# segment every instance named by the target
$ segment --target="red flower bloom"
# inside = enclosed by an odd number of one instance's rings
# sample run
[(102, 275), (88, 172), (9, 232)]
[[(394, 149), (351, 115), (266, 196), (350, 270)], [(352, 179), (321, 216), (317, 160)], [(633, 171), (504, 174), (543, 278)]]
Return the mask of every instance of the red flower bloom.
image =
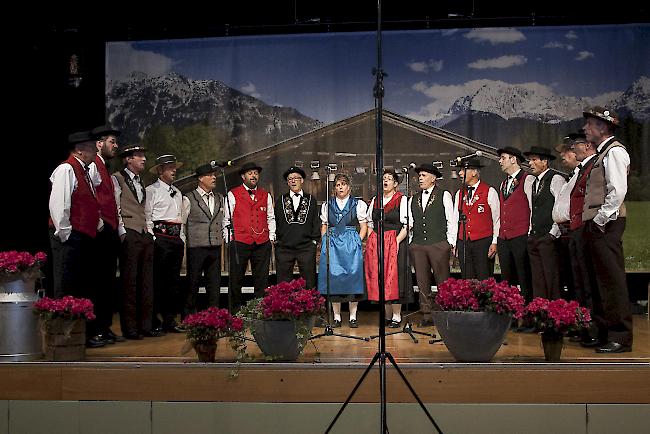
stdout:
[(261, 306), (262, 314), (264, 319), (296, 319), (317, 314), (321, 312), (325, 304), (325, 300), (316, 289), (305, 289), (305, 279), (300, 278), (287, 282), (283, 282), (265, 289), (265, 294), (261, 302)]
[(537, 297), (528, 304), (525, 309), (525, 318), (532, 320), (535, 324), (537, 329), (541, 331), (548, 331), (563, 334), (571, 330), (578, 330), (588, 326), (591, 319), (589, 310), (580, 306), (576, 301), (569, 301), (562, 299), (550, 300), (539, 297)]
[(512, 314), (514, 318), (519, 318), (523, 314), (524, 304), (524, 299), (519, 293), (518, 288), (510, 285), (506, 281), (497, 283), (495, 279), (491, 278), (481, 281), (473, 279), (458, 279), (450, 278), (438, 286), (438, 292), (435, 301), (443, 311), (490, 311), (502, 314)]
[(0, 252), (0, 277), (4, 276), (5, 277), (19, 273), (37, 271), (47, 258), (46, 254), (43, 252), (39, 252), (32, 256), (29, 252), (7, 251), (5, 252)]
[(37, 301), (34, 305), (34, 311), (46, 320), (57, 318), (74, 319), (80, 319), (95, 320), (95, 315), (93, 312), (93, 304), (89, 299), (81, 298), (76, 298), (69, 295), (59, 299), (54, 299), (45, 297)]
[(242, 319), (232, 315), (225, 309), (220, 309), (216, 307), (209, 307), (208, 309), (192, 314), (185, 318), (183, 324), (187, 329), (187, 338), (192, 342), (214, 342), (223, 337), (233, 337), (242, 333), (243, 327), (243, 323)]

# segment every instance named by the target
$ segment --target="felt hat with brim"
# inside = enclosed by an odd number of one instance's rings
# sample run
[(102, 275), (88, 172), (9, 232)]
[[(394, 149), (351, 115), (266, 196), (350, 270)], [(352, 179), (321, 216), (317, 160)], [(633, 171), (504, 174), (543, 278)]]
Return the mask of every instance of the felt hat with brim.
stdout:
[(286, 181), (291, 173), (295, 173), (299, 174), (304, 180), (306, 178), (306, 174), (302, 168), (296, 166), (292, 166), (284, 172), (283, 177)]
[(120, 136), (121, 132), (117, 129), (113, 128), (109, 125), (103, 125), (95, 128), (91, 130), (91, 134), (95, 137), (96, 141), (102, 137), (111, 136), (111, 135), (116, 137)]
[(117, 153), (118, 157), (126, 157), (131, 155), (136, 152), (146, 152), (147, 150), (148, 149), (143, 146), (139, 145), (124, 145), (120, 147), (119, 146)]
[(170, 164), (175, 163), (177, 169), (183, 166), (183, 162), (177, 161), (175, 155), (169, 154), (159, 156), (156, 160), (156, 164), (149, 169), (149, 172), (153, 174), (157, 174), (157, 168), (166, 164)]
[(506, 147), (498, 149), (497, 151), (497, 155), (500, 156), (505, 153), (506, 154), (511, 155), (516, 157), (521, 161), (525, 160), (525, 158), (520, 150), (514, 147), (510, 146), (506, 146)]
[(413, 170), (418, 174), (423, 171), (432, 174), (438, 178), (442, 178), (443, 176), (441, 172), (434, 166), (432, 164), (424, 163), (418, 166)]
[(251, 170), (256, 170), (260, 173), (262, 171), (262, 167), (257, 164), (253, 162), (248, 162), (243, 165), (242, 166), (239, 171), (239, 174), (242, 175)]
[(530, 157), (531, 155), (535, 155), (539, 157), (542, 159), (555, 160), (556, 156), (552, 154), (550, 149), (544, 147), (532, 146), (530, 150), (531, 151), (524, 152), (525, 157)]
[(78, 147), (95, 147), (95, 141), (92, 135), (89, 131), (80, 131), (70, 134), (68, 137), (68, 142), (70, 146), (70, 149), (74, 149)]
[(585, 118), (591, 117), (602, 120), (606, 122), (615, 127), (618, 127), (620, 124), (620, 120), (618, 114), (612, 110), (610, 110), (600, 106), (595, 106), (587, 109), (582, 113)]
[(459, 166), (470, 168), (480, 169), (480, 168), (484, 167), (484, 166), (478, 158), (471, 158), (465, 161), (467, 162), (459, 164)]
[(213, 174), (211, 173), (216, 173), (217, 169), (213, 164), (209, 163), (200, 166), (195, 169), (195, 176), (198, 177)]

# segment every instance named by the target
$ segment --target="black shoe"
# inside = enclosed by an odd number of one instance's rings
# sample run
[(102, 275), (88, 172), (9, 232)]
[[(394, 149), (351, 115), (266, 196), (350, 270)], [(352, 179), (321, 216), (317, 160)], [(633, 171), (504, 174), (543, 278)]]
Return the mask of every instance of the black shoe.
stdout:
[(402, 323), (392, 320), (391, 320), (388, 325), (388, 328), (400, 328), (400, 324)]
[(384, 323), (386, 327), (389, 327), (392, 322), (392, 319), (390, 318), (385, 318), (385, 322)]
[(161, 337), (166, 335), (167, 334), (163, 331), (159, 329), (154, 329), (150, 331), (142, 331), (141, 334), (145, 337)]
[(419, 327), (425, 327), (434, 326), (434, 324), (433, 320), (429, 319), (423, 319), (418, 323)]
[(97, 335), (86, 339), (86, 343), (85, 344), (87, 348), (97, 348), (104, 347), (106, 343), (102, 340), (101, 335)]
[(103, 332), (103, 336), (107, 336), (111, 338), (116, 342), (123, 342), (127, 340), (122, 336), (119, 336), (113, 333), (112, 330), (108, 329), (107, 330), (104, 334)]
[(143, 339), (143, 335), (136, 332), (127, 332), (122, 334), (125, 339), (132, 340), (141, 340)]
[(162, 325), (162, 329), (164, 332), (171, 333), (184, 333), (185, 329), (181, 327), (175, 322), (171, 323)]
[(605, 354), (616, 353), (631, 352), (632, 350), (631, 346), (625, 345), (615, 342), (610, 342), (605, 345), (601, 347), (596, 349), (596, 353), (601, 353)]
[(116, 343), (115, 339), (105, 334), (100, 334), (102, 335), (98, 335), (105, 344), (107, 344), (111, 345)]
[(332, 327), (333, 328), (340, 328), (341, 326), (341, 321), (339, 320), (334, 320)]
[(349, 327), (352, 328), (357, 328), (359, 327), (358, 323), (356, 319), (350, 319), (349, 323)]
[(606, 344), (607, 343), (596, 338), (588, 337), (589, 338), (584, 338), (580, 344), (582, 347), (589, 348), (600, 347)]

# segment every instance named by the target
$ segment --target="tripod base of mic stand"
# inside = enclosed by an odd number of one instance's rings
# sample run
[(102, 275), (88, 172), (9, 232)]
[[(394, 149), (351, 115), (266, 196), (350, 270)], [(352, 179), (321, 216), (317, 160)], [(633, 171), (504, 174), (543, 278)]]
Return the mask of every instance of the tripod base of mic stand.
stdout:
[(333, 328), (331, 324), (326, 324), (323, 332), (312, 336), (307, 340), (317, 339), (326, 336), (334, 336), (352, 339), (360, 340), (368, 342), (370, 338), (343, 334), (339, 333), (334, 333)]
[[(410, 321), (406, 321), (406, 322), (401, 331), (390, 332), (385, 334), (387, 336), (403, 333), (408, 334), (414, 343), (418, 343), (418, 339), (414, 335), (418, 335), (430, 337), (434, 339), (428, 340), (430, 344), (443, 341), (440, 339), (435, 339), (438, 336), (434, 333), (428, 333), (416, 331), (414, 330)], [(373, 335), (368, 338), (371, 339), (375, 339), (379, 337), (379, 335)]]

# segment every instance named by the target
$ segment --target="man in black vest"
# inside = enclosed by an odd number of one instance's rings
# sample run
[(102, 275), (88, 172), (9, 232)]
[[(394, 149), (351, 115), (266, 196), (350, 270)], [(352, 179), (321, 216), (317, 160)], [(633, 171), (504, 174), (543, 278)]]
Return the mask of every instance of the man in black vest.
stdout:
[(532, 173), (535, 177), (533, 184), (527, 184), (531, 189), (531, 226), (528, 238), (528, 253), (530, 262), (533, 291), (534, 297), (542, 297), (548, 299), (556, 299), (561, 298), (559, 252), (558, 239), (560, 232), (558, 225), (553, 221), (552, 212), (555, 201), (566, 181), (564, 177), (558, 172), (549, 168), (549, 162), (556, 158), (548, 148), (534, 146), (527, 152), (523, 154), (528, 158)]
[(456, 228), (453, 225), (453, 200), (449, 192), (436, 187), (436, 178), (442, 178), (442, 173), (431, 164), (422, 164), (414, 169), (418, 173), (419, 185), (422, 191), (410, 199), (408, 209), (412, 233), (411, 243), (409, 247), (412, 263), (414, 264), (419, 293), (420, 310), (424, 314), (419, 326), (429, 326), (434, 324), (431, 315), (433, 301), (433, 295), (431, 289), (431, 273), (433, 269), (436, 286), (448, 279), (450, 274), (450, 254)]
[(320, 220), (318, 216), (318, 208), (316, 199), (311, 195), (304, 192), (302, 188), (306, 174), (300, 167), (290, 167), (283, 175), (289, 187), (289, 192), (280, 196), (275, 204), (276, 228), (277, 238), (275, 248), (277, 282), (289, 281), (293, 279), (294, 262), (298, 263), (300, 274), (305, 280), (307, 288), (311, 289), (316, 287), (316, 247), (320, 234)]
[(611, 110), (601, 107), (593, 107), (583, 113), (586, 122), (583, 128), (588, 141), (596, 145), (598, 154), (587, 179), (584, 205), (582, 218), (585, 223), (584, 233), (604, 310), (604, 316), (595, 318), (601, 338), (606, 338), (607, 342), (595, 351), (599, 353), (618, 353), (631, 351), (633, 338), (633, 322), (626, 282), (622, 237), (626, 222), (626, 210), (624, 201), (627, 190), (627, 177), (629, 173), (630, 157), (625, 148), (613, 135), (620, 123), (618, 115)]
[(186, 294), (182, 313), (183, 319), (188, 315), (196, 312), (196, 300), (201, 281), (202, 275), (205, 275), (205, 285), (208, 298), (208, 306), (219, 307), (219, 301), (221, 282), (221, 250), (223, 242), (222, 226), (223, 216), (223, 196), (219, 193), (214, 191), (217, 181), (217, 169), (211, 164), (205, 164), (196, 168), (195, 175), (198, 179), (198, 187), (183, 197), (184, 214), (186, 219), (185, 225), (187, 248), (187, 272), (189, 283)]

